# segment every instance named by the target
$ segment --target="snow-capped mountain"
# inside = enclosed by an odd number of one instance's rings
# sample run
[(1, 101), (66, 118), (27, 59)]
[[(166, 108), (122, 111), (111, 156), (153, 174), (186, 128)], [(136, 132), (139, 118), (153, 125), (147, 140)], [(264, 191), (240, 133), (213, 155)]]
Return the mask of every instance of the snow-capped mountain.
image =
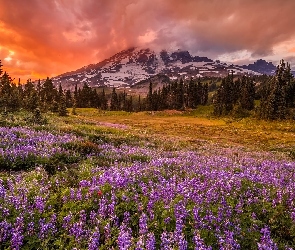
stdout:
[(178, 50), (173, 52), (163, 51), (156, 53), (150, 49), (130, 48), (119, 53), (97, 64), (92, 64), (74, 71), (63, 74), (53, 78), (53, 82), (57, 85), (60, 84), (67, 89), (73, 89), (76, 84), (80, 86), (86, 83), (91, 87), (106, 86), (112, 86), (116, 87), (123, 86), (132, 86), (137, 83), (159, 74), (168, 76), (171, 80), (176, 79), (181, 77), (185, 79), (209, 76), (224, 76), (231, 72), (234, 74), (246, 74), (257, 75), (265, 73), (270, 73), (274, 72), (276, 67), (272, 63), (268, 63), (262, 60), (255, 64), (241, 66), (235, 65), (230, 65), (218, 61), (214, 61), (206, 57), (193, 56), (187, 51)]

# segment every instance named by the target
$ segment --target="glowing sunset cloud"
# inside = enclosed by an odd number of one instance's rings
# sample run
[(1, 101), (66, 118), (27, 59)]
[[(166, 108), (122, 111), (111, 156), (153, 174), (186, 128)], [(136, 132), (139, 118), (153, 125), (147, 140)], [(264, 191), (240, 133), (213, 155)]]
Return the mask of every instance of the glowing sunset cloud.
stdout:
[(295, 5), (294, 0), (200, 0), (53, 0), (41, 1), (37, 0), (0, 0), (0, 58), (4, 67), (15, 78), (21, 77), (23, 82), (28, 78), (43, 78), (47, 76), (51, 77), (92, 63), (96, 63), (124, 49), (134, 46), (148, 47), (154, 49), (185, 49), (197, 55), (207, 56), (213, 59), (233, 60), (237, 62), (249, 62), (262, 57), (276, 62), (283, 58), (295, 63), (295, 17), (294, 13)]

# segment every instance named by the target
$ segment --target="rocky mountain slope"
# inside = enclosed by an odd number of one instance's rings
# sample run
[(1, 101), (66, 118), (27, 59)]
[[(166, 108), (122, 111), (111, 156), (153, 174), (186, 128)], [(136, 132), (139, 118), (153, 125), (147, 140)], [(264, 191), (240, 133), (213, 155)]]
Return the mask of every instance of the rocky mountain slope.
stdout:
[(85, 83), (92, 87), (106, 86), (113, 87), (129, 87), (149, 78), (158, 75), (166, 75), (172, 80), (182, 77), (187, 79), (192, 77), (194, 78), (199, 77), (212, 76), (221, 77), (227, 75), (229, 71), (236, 75), (247, 74), (253, 75), (266, 74), (273, 74), (276, 68), (274, 65), (263, 60), (259, 60), (253, 64), (240, 66), (236, 65), (231, 65), (210, 59), (206, 57), (193, 56), (187, 51), (183, 51), (179, 50), (170, 52), (164, 50), (158, 53), (149, 49), (131, 48), (120, 52), (109, 58), (97, 64), (92, 64), (71, 72), (68, 72), (53, 78), (54, 85), (62, 84), (63, 88), (68, 89), (73, 89), (75, 85), (81, 86)]

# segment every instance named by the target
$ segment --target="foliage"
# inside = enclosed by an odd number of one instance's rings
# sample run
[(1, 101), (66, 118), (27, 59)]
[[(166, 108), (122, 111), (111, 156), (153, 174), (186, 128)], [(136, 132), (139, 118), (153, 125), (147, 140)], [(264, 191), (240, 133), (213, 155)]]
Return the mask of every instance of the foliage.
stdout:
[(278, 66), (276, 71), (276, 75), (270, 79), (264, 90), (261, 102), (260, 116), (264, 119), (268, 119), (272, 120), (279, 119), (284, 119), (288, 117), (289, 109), (295, 107), (294, 97), (295, 91), (295, 82), (294, 78), (291, 73), (290, 65), (282, 60)]

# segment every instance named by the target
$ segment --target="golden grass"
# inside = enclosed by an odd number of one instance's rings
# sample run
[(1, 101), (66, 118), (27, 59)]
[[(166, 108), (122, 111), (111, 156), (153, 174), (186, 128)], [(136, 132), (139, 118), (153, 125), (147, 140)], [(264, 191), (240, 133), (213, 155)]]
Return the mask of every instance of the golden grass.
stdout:
[(80, 129), (86, 129), (90, 130), (96, 128), (105, 133), (111, 133), (120, 134), (123, 136), (132, 134), (139, 137), (146, 136), (157, 138), (164, 138), (195, 146), (204, 141), (215, 143), (225, 146), (243, 146), (252, 150), (261, 150), (284, 151), (288, 152), (295, 149), (295, 123), (291, 121), (264, 121), (251, 118), (246, 118), (238, 120), (232, 120), (229, 118), (216, 118), (209, 115), (201, 110), (201, 112), (177, 112), (173, 111), (151, 112), (140, 112), (136, 113), (120, 112), (101, 111), (94, 109), (77, 109), (77, 116), (70, 115), (68, 118), (58, 118), (61, 122), (56, 121), (60, 127), (74, 126)]

